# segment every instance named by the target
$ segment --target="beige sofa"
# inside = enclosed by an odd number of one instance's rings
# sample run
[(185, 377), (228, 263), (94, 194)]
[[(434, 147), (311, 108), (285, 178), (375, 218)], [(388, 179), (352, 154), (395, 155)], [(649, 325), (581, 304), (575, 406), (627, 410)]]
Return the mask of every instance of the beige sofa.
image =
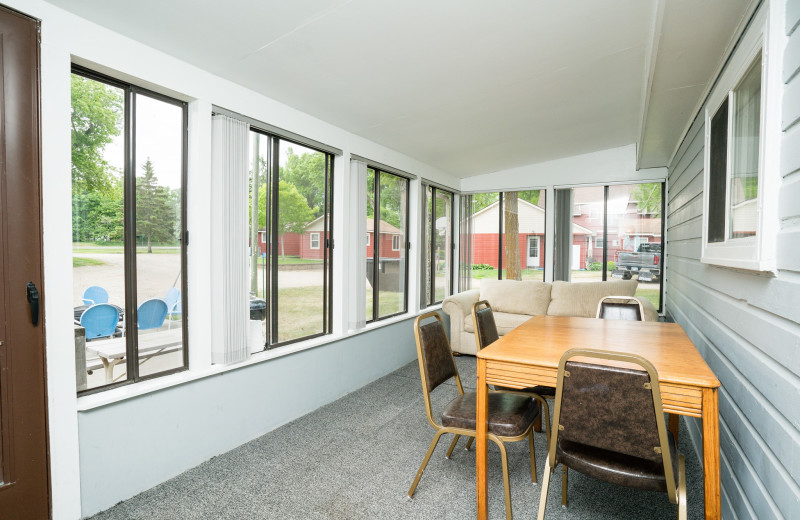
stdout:
[[(603, 282), (567, 282), (557, 281), (550, 283), (531, 281), (497, 280), (481, 280), (480, 289), (466, 291), (446, 298), (442, 306), (443, 311), (449, 315), (451, 332), (450, 337), (452, 351), (466, 354), (476, 354), (477, 350), (471, 313), (472, 305), (479, 300), (487, 300), (493, 309), (499, 335), (502, 336), (534, 315), (595, 317), (599, 300), (606, 296), (634, 296), (638, 284), (637, 280), (615, 280)], [(644, 298), (636, 298), (643, 304), (645, 321), (658, 321), (657, 311), (650, 301)]]

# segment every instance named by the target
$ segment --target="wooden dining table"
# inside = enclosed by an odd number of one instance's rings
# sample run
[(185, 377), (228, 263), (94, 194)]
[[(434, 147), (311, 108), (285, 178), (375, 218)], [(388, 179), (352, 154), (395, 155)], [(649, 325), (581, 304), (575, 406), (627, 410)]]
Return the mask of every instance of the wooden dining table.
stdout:
[[(576, 347), (602, 349), (637, 354), (646, 358), (654, 365), (658, 373), (664, 411), (672, 416), (683, 415), (702, 419), (705, 519), (719, 519), (721, 506), (719, 446), (718, 392), (720, 383), (681, 326), (675, 323), (627, 321), (558, 316), (535, 316), (477, 353), (478, 388), (476, 448), (478, 519), (485, 520), (488, 514), (487, 447), (487, 418), (488, 384), (520, 389), (541, 385), (555, 387), (559, 360), (566, 350)], [(677, 429), (677, 421), (670, 421), (671, 429)]]

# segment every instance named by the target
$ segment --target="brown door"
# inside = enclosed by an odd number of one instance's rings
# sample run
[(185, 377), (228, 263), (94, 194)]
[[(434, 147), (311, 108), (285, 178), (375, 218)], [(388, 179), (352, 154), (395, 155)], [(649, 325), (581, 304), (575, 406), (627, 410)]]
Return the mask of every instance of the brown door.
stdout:
[[(40, 151), (39, 132), (39, 22), (0, 5), (0, 156), (0, 519), (45, 519), (50, 516), (48, 464), (43, 313)], [(35, 292), (38, 292), (38, 319), (33, 318), (37, 311)]]

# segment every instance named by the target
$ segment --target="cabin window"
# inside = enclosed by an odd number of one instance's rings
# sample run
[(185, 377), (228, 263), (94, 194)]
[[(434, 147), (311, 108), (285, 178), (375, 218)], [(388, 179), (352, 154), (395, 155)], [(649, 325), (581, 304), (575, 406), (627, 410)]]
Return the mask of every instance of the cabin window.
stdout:
[(449, 191), (423, 183), (422, 188), (423, 199), (422, 204), (424, 215), (422, 222), (421, 258), (422, 260), (420, 282), (421, 293), (420, 304), (422, 308), (441, 302), (453, 293), (453, 263), (452, 256), (454, 252), (453, 229), (454, 229), (453, 208), (454, 194)]
[(184, 370), (188, 367), (185, 318), (186, 284), (183, 274), (186, 263), (185, 220), (187, 113), (186, 103), (74, 65), (71, 78), (73, 295), (78, 392), (87, 392), (114, 387)]
[(250, 166), (249, 220), (251, 240), (255, 238), (259, 229), (265, 230), (264, 252), (252, 247), (249, 263), (250, 275), (250, 320), (261, 321), (259, 342), (265, 349), (331, 333), (331, 257), (333, 177), (333, 154), (251, 126), (249, 148)]
[[(780, 121), (782, 116), (779, 97), (765, 94), (771, 90), (783, 89), (782, 82), (770, 80), (769, 54), (763, 48), (767, 29), (766, 14), (763, 8), (754, 18), (749, 29), (739, 42), (709, 96), (704, 112), (705, 142), (701, 259), (703, 263), (757, 271), (772, 272), (775, 268), (775, 239), (778, 229), (777, 211), (780, 176)], [(780, 67), (776, 62), (771, 68)]]
[(409, 179), (368, 165), (366, 194), (367, 198), (367, 227), (375, 237), (372, 250), (366, 252), (366, 273), (367, 277), (365, 313), (367, 323), (407, 312), (408, 308), (408, 243), (407, 236), (409, 213)]

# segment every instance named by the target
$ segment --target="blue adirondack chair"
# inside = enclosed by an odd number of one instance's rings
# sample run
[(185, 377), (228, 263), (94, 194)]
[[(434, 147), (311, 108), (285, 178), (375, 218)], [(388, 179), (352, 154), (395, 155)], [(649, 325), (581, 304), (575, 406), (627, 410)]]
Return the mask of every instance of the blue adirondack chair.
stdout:
[(109, 296), (107, 291), (103, 288), (99, 286), (90, 286), (85, 290), (83, 294), (82, 299), (84, 305), (92, 305), (102, 303), (108, 303)]
[(85, 329), (86, 341), (103, 337), (110, 337), (114, 335), (120, 317), (119, 310), (114, 306), (107, 303), (100, 303), (89, 306), (83, 313), (80, 318), (80, 325)]
[(166, 318), (168, 311), (167, 303), (162, 299), (158, 298), (154, 298), (144, 301), (137, 309), (137, 323), (139, 331), (157, 328), (163, 324)]

